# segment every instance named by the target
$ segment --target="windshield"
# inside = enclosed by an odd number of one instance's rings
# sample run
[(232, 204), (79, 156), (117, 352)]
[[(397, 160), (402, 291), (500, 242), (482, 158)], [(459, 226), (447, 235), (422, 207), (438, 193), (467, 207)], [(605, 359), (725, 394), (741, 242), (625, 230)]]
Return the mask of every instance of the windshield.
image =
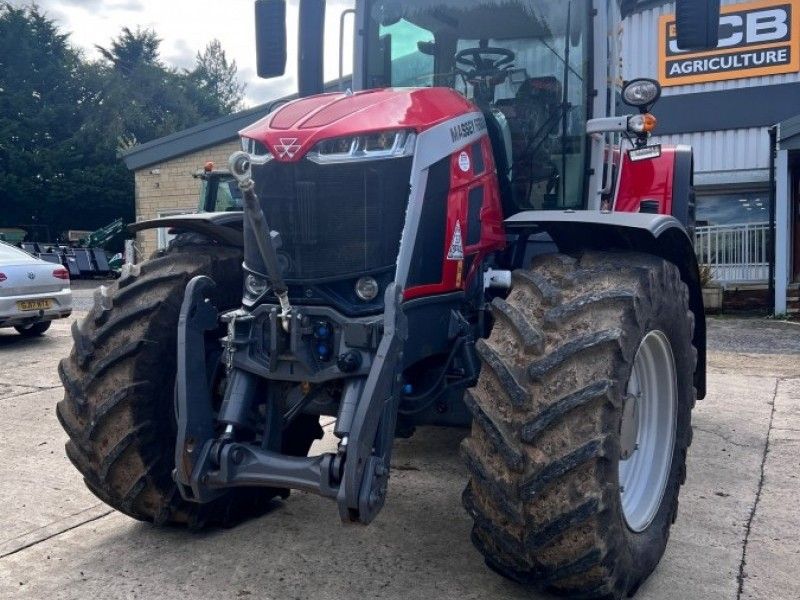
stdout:
[[(366, 80), (368, 87), (419, 87), (442, 86), (454, 88), (476, 103), (511, 141), (511, 157), (497, 163), (508, 177), (514, 205), (520, 210), (583, 207), (587, 153), (586, 122), (588, 117), (590, 0), (454, 0), (390, 2), (375, 0), (369, 6), (366, 61)], [(510, 144), (493, 139), (494, 150)]]
[(15, 262), (35, 262), (35, 258), (29, 254), (19, 249), (0, 241), (0, 264), (14, 264)]
[(230, 176), (216, 176), (203, 180), (200, 195), (200, 204), (199, 208), (200, 212), (225, 212), (238, 211), (242, 210), (242, 194), (235, 180)]

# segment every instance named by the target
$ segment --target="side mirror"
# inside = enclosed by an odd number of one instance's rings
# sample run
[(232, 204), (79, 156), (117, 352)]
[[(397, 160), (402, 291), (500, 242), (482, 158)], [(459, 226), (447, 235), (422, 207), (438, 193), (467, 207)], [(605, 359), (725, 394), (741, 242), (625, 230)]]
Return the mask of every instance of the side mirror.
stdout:
[(286, 4), (285, 0), (256, 0), (255, 5), (257, 68), (258, 76), (262, 78), (272, 78), (284, 75), (286, 70), (287, 55)]
[(719, 42), (720, 0), (676, 0), (676, 9), (677, 44), (680, 49), (686, 51), (696, 51), (716, 48)]

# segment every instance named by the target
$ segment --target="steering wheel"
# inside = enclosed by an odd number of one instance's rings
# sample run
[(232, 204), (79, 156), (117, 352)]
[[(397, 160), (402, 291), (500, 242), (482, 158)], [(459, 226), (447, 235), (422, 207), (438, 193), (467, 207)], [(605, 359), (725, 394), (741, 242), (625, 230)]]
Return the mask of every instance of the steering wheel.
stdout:
[(508, 76), (510, 67), (516, 58), (516, 54), (512, 51), (504, 48), (484, 47), (463, 49), (455, 55), (456, 67), (456, 72), (462, 75), (468, 83), (473, 86), (475, 99), (479, 106), (491, 104), (494, 98), (496, 86), (502, 84)]
[(477, 48), (470, 48), (459, 51), (455, 56), (456, 64), (471, 70), (470, 76), (487, 76), (498, 75), (505, 72), (505, 68), (511, 65), (516, 58), (516, 54), (512, 51), (504, 48), (486, 47), (481, 47)]

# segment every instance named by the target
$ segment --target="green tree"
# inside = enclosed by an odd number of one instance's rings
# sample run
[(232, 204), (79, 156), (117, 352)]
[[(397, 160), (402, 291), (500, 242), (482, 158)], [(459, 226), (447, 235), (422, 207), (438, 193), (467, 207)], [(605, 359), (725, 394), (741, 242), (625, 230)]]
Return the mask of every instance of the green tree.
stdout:
[(70, 45), (68, 37), (37, 6), (18, 8), (0, 0), (0, 226), (48, 225), (52, 237), (68, 229), (94, 229), (120, 217), (131, 223), (134, 217), (134, 178), (118, 157), (119, 150), (179, 131), (231, 111), (240, 103), (243, 87), (236, 82), (236, 63), (229, 63), (218, 42), (210, 44), (204, 53), (198, 55), (198, 66), (190, 73), (165, 66), (159, 56), (160, 40), (153, 30), (123, 28), (108, 48), (100, 48), (102, 59), (90, 63)]
[(159, 48), (162, 41), (153, 30), (137, 28), (135, 32), (127, 27), (123, 27), (122, 32), (118, 38), (112, 40), (110, 48), (94, 45), (106, 60), (113, 64), (114, 68), (125, 74), (130, 74), (137, 69), (143, 67), (160, 67)]
[(74, 215), (80, 214), (82, 205), (104, 200), (93, 198), (80, 199), (68, 198), (57, 192), (74, 172), (86, 167), (85, 147), (79, 144), (75, 134), (81, 127), (92, 108), (93, 96), (89, 84), (90, 78), (79, 53), (68, 44), (68, 35), (63, 33), (36, 7), (16, 8), (4, 1), (0, 6), (0, 220), (6, 225), (29, 225), (35, 222), (48, 225), (53, 235), (63, 229), (82, 225)]
[(197, 53), (195, 68), (187, 73), (196, 86), (198, 91), (212, 106), (205, 111), (217, 112), (217, 116), (228, 114), (242, 108), (246, 86), (238, 80), (238, 68), (235, 60), (229, 62), (225, 52), (219, 40), (215, 39), (208, 43), (204, 51)]

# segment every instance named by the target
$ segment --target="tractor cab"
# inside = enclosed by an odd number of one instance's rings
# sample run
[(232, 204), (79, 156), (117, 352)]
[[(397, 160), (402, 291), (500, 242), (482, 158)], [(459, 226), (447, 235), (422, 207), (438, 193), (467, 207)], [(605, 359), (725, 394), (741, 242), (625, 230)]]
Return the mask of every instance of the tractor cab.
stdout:
[(200, 180), (201, 184), (199, 193), (198, 212), (203, 213), (234, 212), (242, 210), (242, 196), (235, 179), (228, 170), (217, 170), (213, 162), (207, 162), (202, 171), (195, 173), (194, 177)]
[(509, 216), (522, 210), (584, 208), (587, 165), (586, 123), (589, 116), (591, 73), (591, 1), (534, 0), (496, 3), (449, 0), (432, 3), (421, 0), (400, 3), (377, 0), (369, 2), (364, 52), (366, 87), (451, 87), (478, 106), (485, 115), (499, 177), (505, 215)]

